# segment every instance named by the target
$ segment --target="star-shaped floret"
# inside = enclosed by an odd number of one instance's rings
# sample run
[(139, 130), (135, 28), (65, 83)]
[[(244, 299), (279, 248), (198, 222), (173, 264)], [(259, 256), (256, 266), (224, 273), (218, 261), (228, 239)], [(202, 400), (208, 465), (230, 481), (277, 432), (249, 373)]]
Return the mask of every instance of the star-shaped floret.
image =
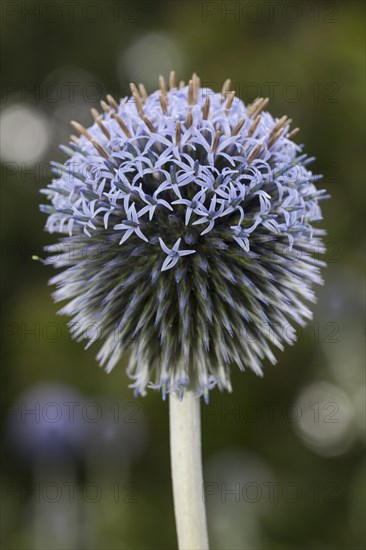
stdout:
[(139, 218), (141, 216), (141, 212), (136, 212), (135, 204), (133, 203), (127, 211), (127, 220), (125, 220), (120, 224), (115, 225), (114, 229), (120, 230), (121, 229), (126, 231), (121, 240), (119, 244), (123, 243), (134, 233), (144, 241), (148, 242), (147, 237), (141, 232)]
[(219, 210), (216, 210), (217, 195), (215, 195), (211, 200), (210, 207), (206, 208), (203, 204), (200, 204), (197, 209), (198, 215), (203, 216), (192, 224), (196, 225), (208, 222), (208, 226), (205, 230), (201, 232), (201, 236), (205, 234), (212, 230), (215, 224), (215, 220), (222, 215), (225, 207), (225, 205), (221, 203)]
[(162, 271), (168, 270), (174, 267), (177, 263), (180, 257), (192, 254), (196, 252), (195, 250), (178, 250), (181, 242), (181, 237), (176, 241), (172, 248), (170, 248), (164, 243), (163, 239), (159, 237), (160, 246), (167, 255), (167, 257), (164, 261), (161, 270)]

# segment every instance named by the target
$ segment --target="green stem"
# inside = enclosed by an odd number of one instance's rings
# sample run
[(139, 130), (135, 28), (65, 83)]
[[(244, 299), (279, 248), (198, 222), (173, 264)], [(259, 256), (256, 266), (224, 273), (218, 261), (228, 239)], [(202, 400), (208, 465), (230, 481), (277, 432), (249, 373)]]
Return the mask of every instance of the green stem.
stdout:
[(201, 448), (200, 398), (194, 396), (192, 392), (186, 391), (181, 401), (173, 394), (169, 395), (170, 409), (170, 440), (172, 477), (175, 514), (179, 548), (181, 550), (209, 550), (206, 517), (204, 501)]

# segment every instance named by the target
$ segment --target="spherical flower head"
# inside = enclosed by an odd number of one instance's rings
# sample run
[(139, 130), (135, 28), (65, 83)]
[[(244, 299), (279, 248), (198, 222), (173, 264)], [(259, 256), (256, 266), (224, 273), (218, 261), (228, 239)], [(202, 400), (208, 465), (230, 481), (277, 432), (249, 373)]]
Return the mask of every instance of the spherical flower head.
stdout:
[(144, 395), (148, 386), (183, 395), (186, 387), (207, 398), (214, 385), (231, 391), (230, 370), (234, 364), (261, 374), (263, 359), (276, 362), (272, 350), (297, 339), (294, 325), (302, 325), (312, 317), (306, 303), (314, 300), (313, 283), (321, 283), (319, 254), (323, 251), (321, 237), (324, 232), (313, 227), (321, 218), (319, 201), (327, 197), (324, 190), (317, 190), (314, 183), (319, 178), (307, 168), (311, 161), (291, 139), (299, 129), (288, 131), (291, 121), (285, 116), (277, 120), (264, 110), (269, 100), (260, 98), (247, 106), (230, 91), (230, 81), (225, 82), (221, 94), (203, 87), (195, 74), (187, 85), (175, 83), (175, 74), (171, 72), (169, 87), (160, 76), (160, 89), (148, 96), (144, 87), (131, 85), (132, 95), (118, 103), (108, 95), (108, 104), (102, 101), (102, 115), (92, 108), (94, 124), (87, 129), (75, 122), (71, 123), (81, 136), (71, 136), (70, 146), (62, 148), (70, 157), (63, 165), (54, 163), (55, 179), (43, 192), (50, 198), (52, 204), (40, 207), (48, 214), (46, 231), (66, 234), (57, 244), (47, 247), (51, 254), (46, 261), (63, 270), (50, 281), (58, 287), (54, 294), (55, 301), (68, 300), (60, 312), (72, 317), (72, 332), (77, 340), (104, 341), (97, 359), (110, 372), (126, 351), (130, 350), (129, 371), (136, 394)]

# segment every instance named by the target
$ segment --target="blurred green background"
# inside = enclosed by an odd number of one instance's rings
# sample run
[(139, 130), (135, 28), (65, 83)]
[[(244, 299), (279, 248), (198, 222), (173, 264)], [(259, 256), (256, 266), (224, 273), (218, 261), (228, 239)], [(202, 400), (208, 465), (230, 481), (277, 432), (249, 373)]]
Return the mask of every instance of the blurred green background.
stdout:
[(239, 97), (247, 102), (260, 95), (270, 97), (270, 110), (275, 117), (287, 114), (302, 131), (296, 138), (317, 161), (314, 170), (324, 174), (324, 185), (333, 197), (324, 206), (328, 268), (324, 270), (325, 286), (319, 289), (313, 322), (299, 333), (299, 342), (278, 356), (277, 366), (265, 365), (264, 379), (233, 369), (233, 394), (212, 391), (210, 404), (202, 407), (204, 472), (211, 548), (274, 550), (339, 550), (364, 548), (364, 445), (363, 298), (364, 130), (364, 36), (365, 10), (362, 2), (182, 1), (159, 2), (75, 1), (32, 2), (28, 1), (2, 1), (1, 173), (2, 177), (2, 348), (4, 357), (2, 373), (2, 535), (4, 547), (10, 550), (57, 549), (104, 550), (175, 548), (176, 543), (170, 475), (167, 403), (152, 391), (146, 398), (133, 399), (123, 362), (108, 376), (96, 364), (94, 347), (88, 350), (70, 340), (65, 320), (57, 315), (47, 282), (54, 272), (31, 258), (53, 239), (42, 231), (46, 219), (38, 212), (39, 190), (50, 180), (49, 160), (64, 160), (57, 144), (67, 142), (71, 119), (91, 125), (90, 107), (96, 107), (107, 92), (119, 97), (128, 94), (128, 81), (144, 82), (149, 92), (155, 89), (160, 72), (166, 77), (172, 68), (185, 81), (196, 70), (203, 84), (218, 90), (229, 76)]

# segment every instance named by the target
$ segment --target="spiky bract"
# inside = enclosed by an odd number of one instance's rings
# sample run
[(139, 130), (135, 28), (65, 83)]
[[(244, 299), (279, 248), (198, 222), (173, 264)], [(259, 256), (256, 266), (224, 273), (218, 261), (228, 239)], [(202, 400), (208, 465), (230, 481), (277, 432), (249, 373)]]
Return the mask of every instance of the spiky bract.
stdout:
[(313, 283), (321, 283), (318, 254), (322, 251), (321, 232), (312, 225), (322, 218), (318, 201), (327, 196), (313, 185), (317, 179), (307, 167), (311, 161), (291, 139), (298, 129), (289, 133), (290, 120), (285, 117), (274, 119), (264, 108), (268, 101), (260, 98), (248, 106), (234, 96), (226, 81), (221, 94), (200, 86), (198, 77), (194, 75), (188, 86), (176, 85), (172, 74), (169, 91), (161, 78), (159, 90), (148, 96), (143, 86), (138, 89), (132, 85), (132, 96), (118, 103), (108, 95), (109, 105), (102, 101), (103, 115), (92, 109), (95, 121), (88, 130), (73, 122), (81, 137), (73, 136), (69, 147), (63, 148), (70, 157), (63, 165), (54, 164), (57, 176), (44, 192), (51, 198), (51, 205), (41, 207), (49, 215), (46, 230), (68, 234), (48, 250), (51, 254), (47, 261), (63, 270), (50, 281), (58, 287), (54, 295), (56, 301), (68, 300), (61, 313), (72, 317), (73, 334), (78, 339), (105, 340), (97, 358), (110, 371), (125, 352), (131, 348), (129, 370), (136, 393), (145, 395), (147, 386), (183, 393), (186, 386), (206, 397), (214, 385), (230, 390), (230, 368), (233, 363), (261, 374), (263, 358), (275, 362), (271, 347), (293, 342), (296, 336), (294, 324), (303, 325), (312, 315), (305, 302), (314, 300)]

